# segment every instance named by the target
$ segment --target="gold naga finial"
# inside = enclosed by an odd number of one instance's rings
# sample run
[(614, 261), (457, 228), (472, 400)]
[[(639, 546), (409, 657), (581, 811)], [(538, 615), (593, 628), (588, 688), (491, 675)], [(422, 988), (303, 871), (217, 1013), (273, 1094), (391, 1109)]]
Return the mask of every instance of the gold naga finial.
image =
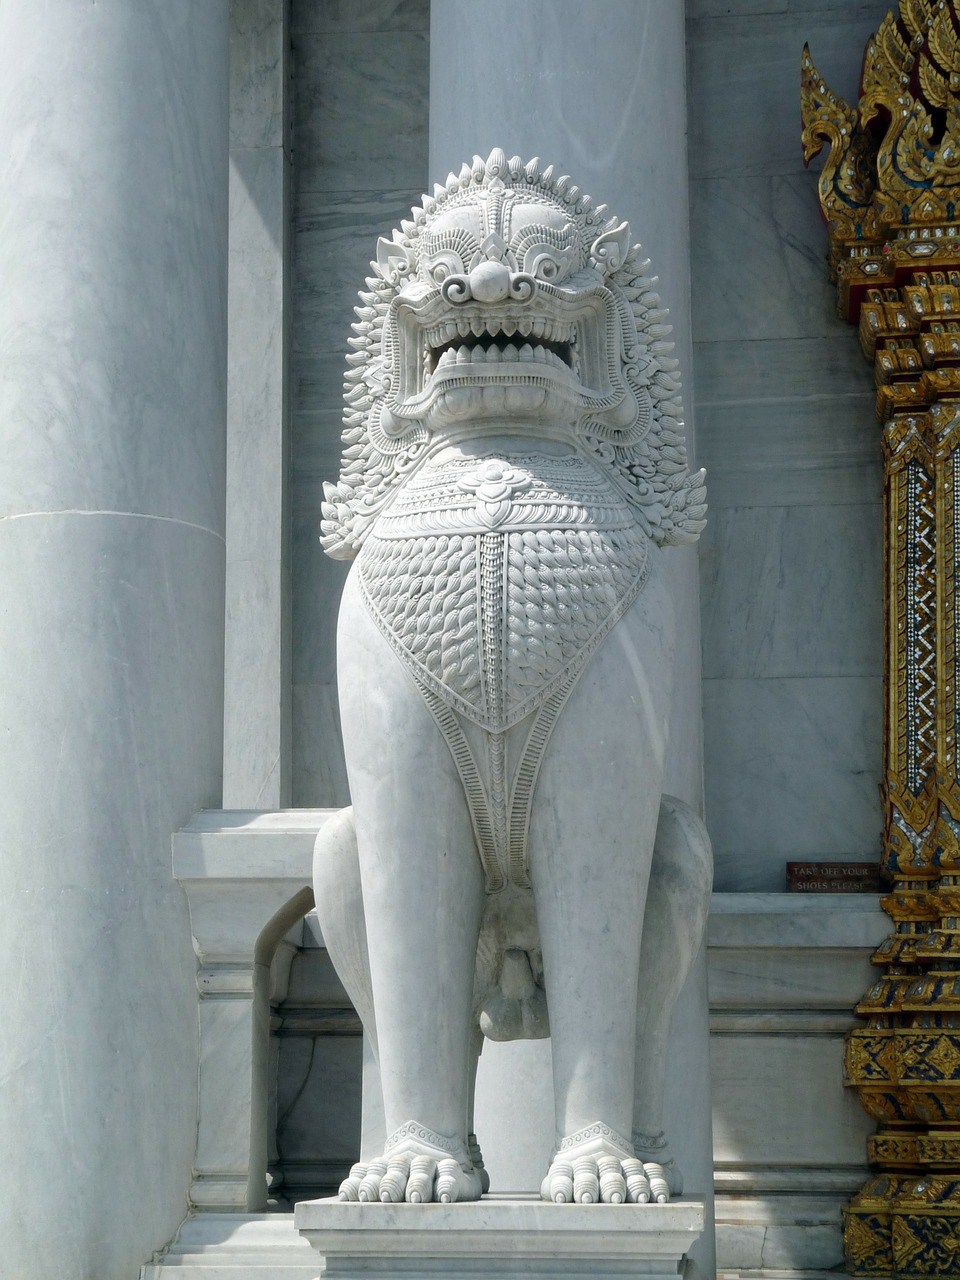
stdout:
[(901, 0), (898, 11), (889, 11), (865, 49), (859, 101), (854, 107), (832, 91), (817, 70), (808, 46), (804, 47), (801, 66), (802, 138), (805, 164), (830, 144), (818, 181), (821, 211), (829, 229), (831, 271), (839, 287), (839, 311), (850, 320), (857, 318), (865, 289), (894, 285), (903, 272), (925, 266), (941, 271), (960, 267), (960, 17), (956, 0)]

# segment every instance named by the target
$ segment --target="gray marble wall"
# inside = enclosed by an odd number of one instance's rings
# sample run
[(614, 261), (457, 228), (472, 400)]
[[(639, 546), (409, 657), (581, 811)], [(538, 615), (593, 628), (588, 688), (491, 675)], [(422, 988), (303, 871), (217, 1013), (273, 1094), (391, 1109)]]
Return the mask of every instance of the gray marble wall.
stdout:
[(379, 235), (390, 233), (426, 189), (427, 171), (429, 0), (292, 0), (291, 27), (294, 87), (294, 233), (291, 494), (293, 553), (293, 805), (302, 806), (349, 804), (340, 738), (335, 681), (336, 611), (347, 566), (325, 557), (318, 542), (323, 481), (338, 477), (344, 354), (354, 307)]
[(855, 98), (864, 43), (887, 9), (879, 0), (687, 0), (687, 26), (695, 407), (699, 462), (707, 468), (711, 519), (701, 544), (706, 816), (715, 846), (718, 891), (783, 889), (787, 859), (870, 858), (878, 854), (882, 660), (880, 462), (871, 370), (860, 354), (854, 329), (837, 319), (825, 259), (827, 239), (818, 211), (815, 174), (802, 167), (799, 109), (800, 55), (805, 40), (834, 91)]

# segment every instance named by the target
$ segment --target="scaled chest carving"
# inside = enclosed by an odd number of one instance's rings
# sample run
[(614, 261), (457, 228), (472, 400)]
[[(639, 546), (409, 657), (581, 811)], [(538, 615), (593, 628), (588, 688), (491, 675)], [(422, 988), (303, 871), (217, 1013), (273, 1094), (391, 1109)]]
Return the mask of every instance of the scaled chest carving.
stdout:
[(448, 705), (481, 727), (500, 734), (532, 712), (572, 676), (642, 586), (649, 548), (627, 502), (590, 463), (575, 455), (557, 457), (511, 454), (461, 458), (426, 468), (409, 482), (367, 541), (359, 563), (364, 596), (390, 642), (418, 679)]

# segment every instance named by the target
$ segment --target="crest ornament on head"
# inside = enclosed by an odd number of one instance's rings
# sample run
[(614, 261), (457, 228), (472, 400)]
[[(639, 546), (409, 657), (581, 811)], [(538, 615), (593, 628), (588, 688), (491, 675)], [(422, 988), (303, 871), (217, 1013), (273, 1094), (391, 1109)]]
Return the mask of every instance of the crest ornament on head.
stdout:
[(705, 523), (704, 472), (688, 473), (678, 378), (665, 314), (639, 245), (631, 245), (629, 224), (610, 217), (565, 177), (497, 149), (448, 177), (379, 248), (356, 313), (345, 384), (344, 450), (339, 481), (325, 486), (321, 543), (334, 558), (352, 558), (405, 482), (433, 452), (465, 430), (509, 431), (564, 441), (598, 464), (628, 500), (645, 532), (659, 545), (694, 542)]

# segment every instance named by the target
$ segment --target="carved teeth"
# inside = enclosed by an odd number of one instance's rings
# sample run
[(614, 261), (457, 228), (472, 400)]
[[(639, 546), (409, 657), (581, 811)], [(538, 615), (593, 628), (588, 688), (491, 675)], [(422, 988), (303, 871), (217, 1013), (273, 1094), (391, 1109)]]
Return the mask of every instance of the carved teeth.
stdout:
[(546, 317), (535, 318), (527, 316), (520, 318), (487, 316), (462, 317), (440, 323), (426, 331), (426, 339), (429, 347), (435, 349), (446, 345), (458, 338), (489, 336), (499, 338), (511, 337), (518, 333), (523, 337), (532, 337), (546, 342), (575, 344), (577, 335), (576, 324), (558, 322)]
[(438, 354), (431, 353), (436, 361), (434, 371), (453, 365), (517, 363), (521, 362), (547, 364), (565, 371), (569, 366), (567, 361), (559, 354), (539, 342), (518, 344), (512, 342), (484, 346), (479, 343), (462, 342), (454, 340)]

